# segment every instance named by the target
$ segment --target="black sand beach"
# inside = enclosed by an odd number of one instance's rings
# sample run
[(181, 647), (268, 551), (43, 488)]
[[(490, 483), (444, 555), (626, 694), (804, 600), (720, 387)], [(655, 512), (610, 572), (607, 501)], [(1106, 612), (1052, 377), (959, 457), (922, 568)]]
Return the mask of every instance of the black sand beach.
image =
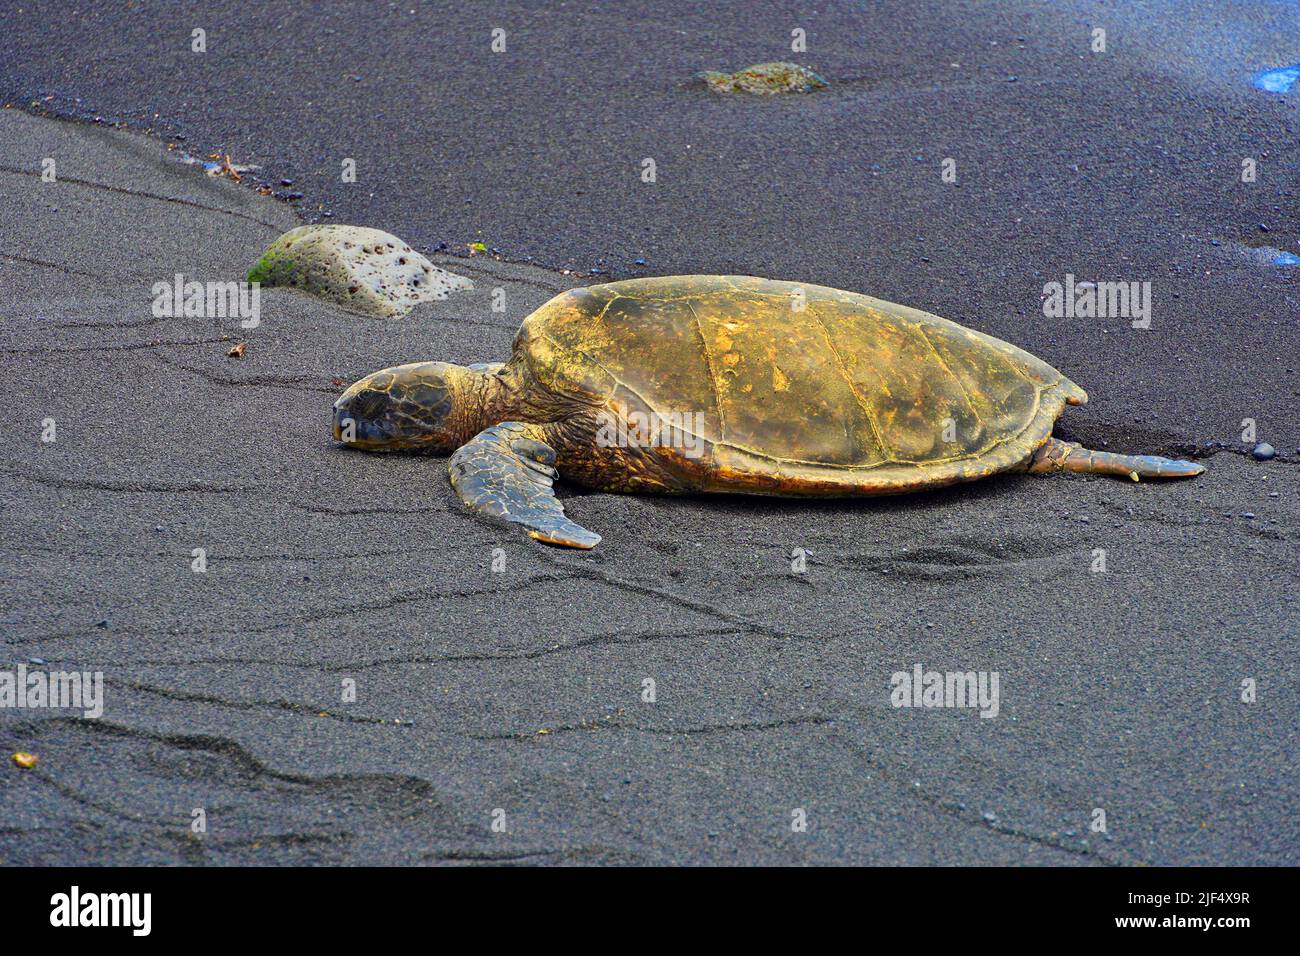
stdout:
[[(0, 287), (7, 293), (0, 352), (10, 425), (0, 433), (0, 670), (28, 666), (104, 672), (104, 716), (0, 708), (0, 863), (591, 863), (1292, 864), (1300, 862), (1296, 800), (1300, 267), (1268, 266), (1250, 247), (1300, 252), (1295, 215), (1300, 96), (1254, 89), (1257, 71), (1300, 62), (1294, 3), (1217, 4), (874, 4), (867, 8), (683, 4), (662, 7), (330, 6), (150, 5), (65, 15), (39, 4), (5, 12), (0, 46)], [(519, 320), (558, 291), (591, 281), (682, 272), (755, 274), (854, 289), (935, 312), (1033, 351), (1088, 389), (1090, 402), (1064, 416), (1056, 433), (1099, 449), (1198, 457), (1209, 472), (1179, 484), (1011, 476), (912, 497), (850, 502), (626, 497), (562, 488), (570, 515), (605, 538), (590, 554), (549, 549), (465, 514), (438, 459), (351, 454), (329, 442), (329, 406), (344, 384), (378, 367), (416, 359), (504, 360)], [(173, 275), (238, 280), (272, 238), (305, 220), (356, 223), (392, 231), (477, 287), (393, 321), (364, 318), (293, 291), (263, 290), (261, 326), (150, 315), (150, 286)], [(1001, 711), (892, 708), (890, 675), (924, 668), (999, 672)], [(1121, 318), (1047, 318), (1043, 286), (1067, 277), (1152, 283), (1150, 329)], [(823, 93), (765, 99), (720, 97), (687, 83), (697, 71), (775, 59), (804, 61), (831, 82)], [(291, 201), (262, 196), (176, 159), (226, 152)], [(1241, 435), (1245, 418), (1280, 454), (1257, 462)], [(807, 29), (808, 53), (789, 52), (791, 28)], [(341, 159), (356, 159), (357, 183), (340, 182)], [(1088, 49), (1096, 26), (1108, 29), (1105, 54)], [(8, 761), (17, 750), (40, 756), (30, 771)], [(206, 30), (207, 53), (190, 52), (192, 29)], [(507, 30), (505, 53), (490, 51), (492, 28)], [(191, 572), (192, 549), (205, 548), (208, 571)], [(810, 551), (805, 573), (790, 570), (795, 548)]]

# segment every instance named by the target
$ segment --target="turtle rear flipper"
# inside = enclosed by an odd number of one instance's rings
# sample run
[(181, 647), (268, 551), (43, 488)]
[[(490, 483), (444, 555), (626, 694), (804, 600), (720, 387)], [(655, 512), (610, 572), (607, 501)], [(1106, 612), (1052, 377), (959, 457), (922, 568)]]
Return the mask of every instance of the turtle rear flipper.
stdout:
[(453, 454), (448, 464), (452, 485), (464, 503), (476, 513), (525, 526), (532, 538), (547, 543), (589, 550), (601, 540), (600, 536), (569, 520), (553, 491), (553, 481), (559, 475), (554, 467), (556, 452), (545, 440), (542, 426), (508, 421), (486, 428)]
[(1144, 478), (1173, 478), (1192, 477), (1205, 472), (1204, 466), (1192, 461), (1171, 459), (1152, 455), (1127, 455), (1089, 450), (1073, 442), (1068, 443), (1050, 437), (1032, 457), (1027, 470), (1032, 473), (1064, 471), (1101, 474), (1130, 478), (1135, 481)]

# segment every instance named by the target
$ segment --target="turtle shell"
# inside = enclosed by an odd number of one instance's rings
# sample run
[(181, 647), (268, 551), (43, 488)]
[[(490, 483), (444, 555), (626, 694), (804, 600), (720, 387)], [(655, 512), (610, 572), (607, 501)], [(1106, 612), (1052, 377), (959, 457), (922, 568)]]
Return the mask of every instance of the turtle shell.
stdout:
[(1015, 346), (931, 314), (864, 295), (821, 286), (741, 276), (676, 276), (628, 280), (576, 289), (557, 296), (524, 320), (515, 349), (537, 381), (552, 391), (616, 411), (690, 423), (708, 450), (695, 466), (695, 489), (799, 494), (861, 494), (901, 492), (981, 477), (1022, 464), (1047, 438), (1064, 405), (1085, 403), (1087, 394), (1050, 365)]

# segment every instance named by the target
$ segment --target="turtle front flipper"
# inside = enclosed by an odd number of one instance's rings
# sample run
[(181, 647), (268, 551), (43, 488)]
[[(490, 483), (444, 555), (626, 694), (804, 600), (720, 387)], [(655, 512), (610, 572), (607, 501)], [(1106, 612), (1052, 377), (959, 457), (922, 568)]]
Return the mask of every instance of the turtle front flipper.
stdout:
[(601, 540), (600, 536), (569, 520), (553, 490), (553, 480), (559, 476), (555, 468), (556, 452), (545, 440), (542, 426), (508, 421), (486, 428), (451, 456), (448, 465), (452, 485), (464, 503), (476, 513), (525, 526), (532, 538), (547, 543), (589, 550)]

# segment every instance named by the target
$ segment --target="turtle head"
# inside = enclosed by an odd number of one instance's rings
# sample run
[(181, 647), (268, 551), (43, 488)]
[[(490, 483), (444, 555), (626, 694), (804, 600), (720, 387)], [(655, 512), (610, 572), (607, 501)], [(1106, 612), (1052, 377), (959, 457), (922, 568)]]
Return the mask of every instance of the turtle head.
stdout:
[(457, 406), (460, 379), (473, 373), (459, 366), (441, 362), (421, 362), (388, 368), (371, 374), (350, 386), (333, 405), (333, 436), (335, 441), (366, 450), (417, 450), (448, 454), (462, 443), (457, 423), (463, 416)]

